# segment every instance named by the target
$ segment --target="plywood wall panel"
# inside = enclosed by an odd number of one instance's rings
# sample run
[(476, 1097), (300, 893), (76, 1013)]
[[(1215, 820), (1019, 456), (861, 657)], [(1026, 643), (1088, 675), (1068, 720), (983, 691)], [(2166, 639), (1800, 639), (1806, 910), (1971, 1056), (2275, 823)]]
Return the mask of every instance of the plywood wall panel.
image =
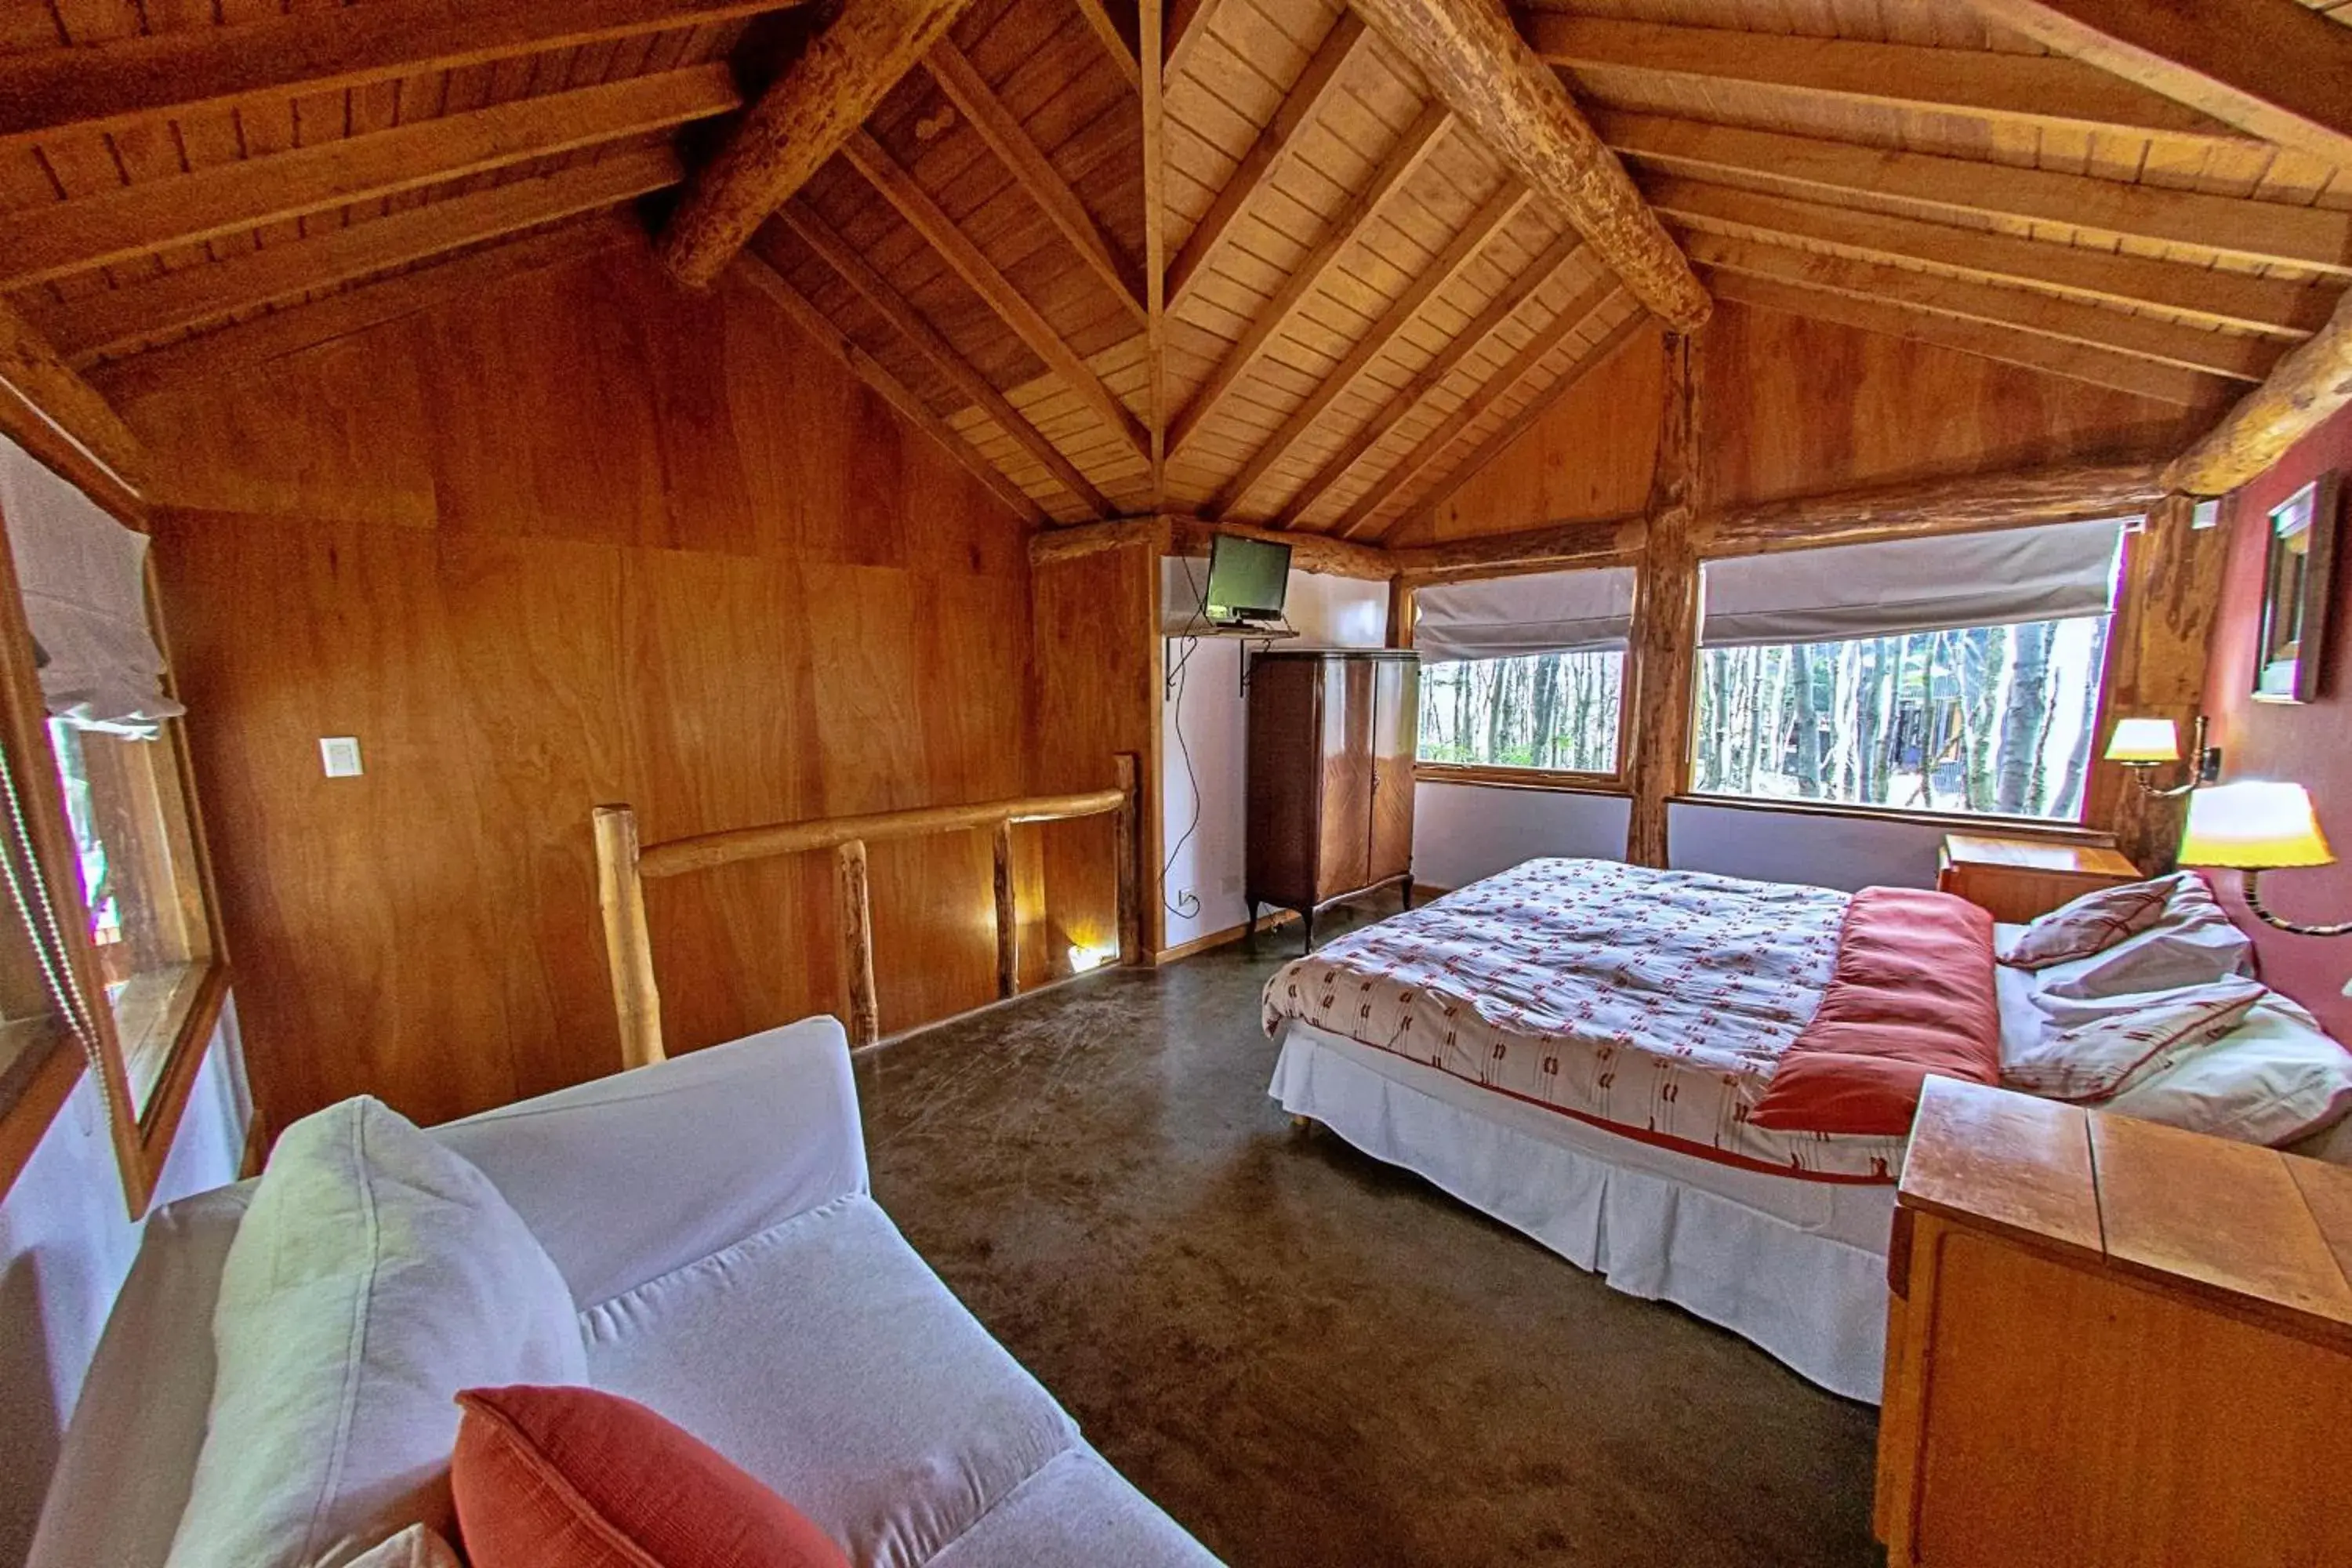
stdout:
[[(422, 1120), (439, 1120), (614, 1070), (618, 1059), (594, 901), (587, 811), (601, 800), (632, 801), (650, 839), (792, 817), (1002, 797), (1028, 788), (1031, 619), (1022, 525), (928, 437), (908, 428), (754, 292), (729, 286), (699, 298), (666, 289), (639, 251), (552, 269), (236, 376), (153, 393), (128, 412), (163, 465), (217, 508), (171, 512), (159, 522), (156, 558), (179, 652), (257, 1089), (272, 1126), (348, 1093), (372, 1091)], [(819, 856), (654, 885), (648, 904), (673, 1051), (842, 1005), (828, 866)], [(875, 847), (871, 865), (883, 1027), (894, 1030), (989, 1000), (994, 977), (987, 847), (977, 838)], [(368, 771), (357, 780), (319, 776), (317, 738), (357, 734)], [(1037, 844), (1023, 844), (1024, 921), (1047, 921)]]

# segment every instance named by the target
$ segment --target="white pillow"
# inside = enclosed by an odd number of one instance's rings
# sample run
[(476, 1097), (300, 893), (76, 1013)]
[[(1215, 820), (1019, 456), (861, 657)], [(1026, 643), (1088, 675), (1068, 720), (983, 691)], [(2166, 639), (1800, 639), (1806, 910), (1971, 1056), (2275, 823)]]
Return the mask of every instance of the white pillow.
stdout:
[(348, 1568), (464, 1568), (455, 1552), (439, 1534), (423, 1525), (412, 1525), (352, 1561)]
[(2100, 952), (2040, 970), (2040, 990), (2044, 996), (2087, 999), (2172, 989), (2255, 973), (2252, 941), (2229, 920), (2200, 876), (2181, 874), (2155, 924)]
[(2135, 1084), (2103, 1105), (2103, 1109), (2249, 1142), (2274, 1146), (2308, 1140), (2352, 1112), (2352, 1053), (2324, 1032), (2310, 1012), (2273, 992), (2253, 1008), (2241, 1026), (2220, 1041)]
[(454, 1394), (471, 1385), (585, 1381), (584, 1350), (569, 1289), (540, 1244), (484, 1174), (373, 1098), (350, 1100), (296, 1123), (282, 1135), (229, 1248), (213, 1319), (216, 1369), (205, 1443), (168, 1560), (169, 1568), (342, 1568), (414, 1522), (454, 1533), (447, 1470), (460, 1417)]
[(2157, 922), (2182, 877), (2194, 874), (2177, 873), (2166, 878), (2095, 889), (2035, 919), (1996, 952), (2000, 962), (2023, 969), (2039, 970), (2095, 954)]
[(2135, 996), (2136, 1005), (2126, 1009), (2118, 997), (2113, 1007), (2004, 1054), (2002, 1079), (2011, 1087), (2050, 1098), (2075, 1101), (2103, 1100), (2126, 1089), (2137, 1080), (2163, 1072), (2187, 1056), (2217, 1042), (2232, 1030), (2268, 993), (2259, 983), (2241, 977)]

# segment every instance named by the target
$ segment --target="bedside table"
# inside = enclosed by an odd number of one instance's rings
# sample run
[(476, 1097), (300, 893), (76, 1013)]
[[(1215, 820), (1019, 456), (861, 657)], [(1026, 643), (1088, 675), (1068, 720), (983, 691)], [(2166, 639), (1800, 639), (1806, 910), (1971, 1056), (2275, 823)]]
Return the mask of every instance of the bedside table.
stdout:
[(2142, 880), (2139, 870), (2116, 850), (2087, 845), (1953, 832), (1943, 838), (1939, 858), (1938, 889), (1958, 895), (1990, 911), (1998, 921), (2024, 923), (2095, 889)]
[(2242, 1568), (2352, 1563), (2352, 1512), (2341, 1499), (2352, 1441), (2352, 1170), (2134, 1119), (1942, 1078), (1928, 1079), (1911, 1137), (1889, 1246), (1889, 1316), (1874, 1522), (1893, 1568)]

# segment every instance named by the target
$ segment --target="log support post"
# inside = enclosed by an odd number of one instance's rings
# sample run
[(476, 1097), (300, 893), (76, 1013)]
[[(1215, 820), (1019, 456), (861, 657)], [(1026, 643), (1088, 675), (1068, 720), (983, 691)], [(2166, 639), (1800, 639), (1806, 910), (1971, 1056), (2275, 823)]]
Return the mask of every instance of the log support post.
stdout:
[(1669, 865), (1668, 820), (1671, 801), (1687, 789), (1698, 609), (1698, 569), (1694, 531), (1699, 455), (1698, 412), (1689, 335), (1670, 333), (1664, 337), (1664, 394), (1644, 550), (1639, 561), (1626, 701), (1620, 707), (1631, 727), (1626, 770), (1632, 797), (1626, 858), (1630, 863), (1662, 868)]
[(836, 847), (836, 908), (841, 937), (845, 987), (847, 994), (849, 1043), (853, 1050), (876, 1044), (879, 1037), (878, 1005), (873, 966), (873, 951), (866, 847), (863, 840), (851, 839)]
[(1132, 966), (1141, 962), (1140, 909), (1139, 892), (1143, 879), (1139, 858), (1139, 763), (1135, 753), (1120, 753), (1117, 759), (1117, 786), (1124, 799), (1115, 814), (1115, 860), (1117, 874), (1117, 921), (1119, 963)]
[(1014, 879), (1013, 827), (1009, 818), (995, 824), (992, 834), (992, 872), (996, 946), (997, 988), (1000, 999), (1010, 999), (1017, 994), (1019, 984), (1019, 939)]
[(593, 826), (598, 868), (599, 900), (625, 1068), (648, 1066), (665, 1059), (659, 1005), (639, 868), (639, 839), (635, 814), (628, 805), (600, 805), (593, 810)]

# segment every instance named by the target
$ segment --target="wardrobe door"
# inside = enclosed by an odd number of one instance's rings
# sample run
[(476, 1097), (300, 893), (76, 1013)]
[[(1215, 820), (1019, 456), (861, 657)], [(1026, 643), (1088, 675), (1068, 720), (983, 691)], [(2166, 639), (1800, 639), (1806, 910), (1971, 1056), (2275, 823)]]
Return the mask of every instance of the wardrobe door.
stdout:
[(1414, 796), (1413, 765), (1417, 743), (1418, 661), (1400, 658), (1376, 660), (1375, 698), (1370, 735), (1371, 790), (1367, 883), (1404, 876), (1411, 868)]
[(1322, 795), (1317, 901), (1362, 888), (1368, 879), (1369, 826), (1373, 784), (1370, 741), (1374, 712), (1374, 672), (1369, 660), (1329, 657), (1321, 660), (1324, 718), (1320, 729)]
[(1318, 825), (1320, 665), (1313, 660), (1268, 658), (1252, 666), (1248, 702), (1246, 896), (1296, 909), (1313, 902), (1319, 850)]

